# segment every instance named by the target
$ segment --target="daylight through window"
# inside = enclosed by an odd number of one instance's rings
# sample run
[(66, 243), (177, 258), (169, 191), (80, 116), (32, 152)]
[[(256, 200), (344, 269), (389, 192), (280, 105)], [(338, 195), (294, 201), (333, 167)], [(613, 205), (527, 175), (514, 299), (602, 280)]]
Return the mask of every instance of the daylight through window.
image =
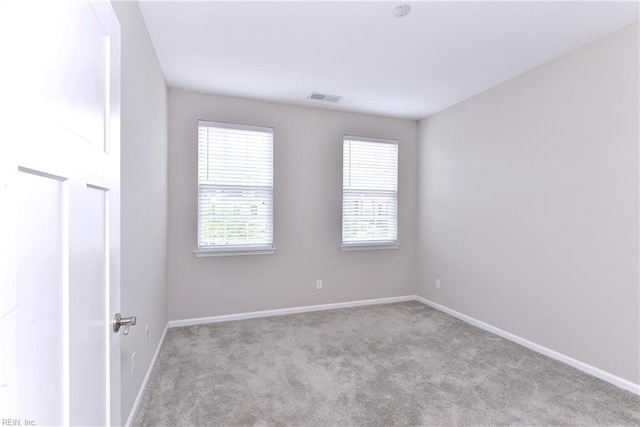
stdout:
[(397, 244), (398, 178), (398, 143), (394, 140), (345, 136), (343, 142), (343, 202), (342, 241), (343, 247), (363, 245), (384, 245)]
[(213, 122), (198, 121), (198, 251), (250, 250), (269, 249), (273, 248), (273, 129), (269, 128)]

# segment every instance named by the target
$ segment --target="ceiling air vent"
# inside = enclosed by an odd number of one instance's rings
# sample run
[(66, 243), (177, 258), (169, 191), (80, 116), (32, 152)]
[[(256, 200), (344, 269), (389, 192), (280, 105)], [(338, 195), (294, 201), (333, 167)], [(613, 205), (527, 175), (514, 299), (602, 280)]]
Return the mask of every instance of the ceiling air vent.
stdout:
[(323, 94), (314, 92), (313, 91), (309, 97), (309, 99), (310, 99), (328, 102), (332, 102), (334, 103), (339, 101), (343, 97), (335, 95)]

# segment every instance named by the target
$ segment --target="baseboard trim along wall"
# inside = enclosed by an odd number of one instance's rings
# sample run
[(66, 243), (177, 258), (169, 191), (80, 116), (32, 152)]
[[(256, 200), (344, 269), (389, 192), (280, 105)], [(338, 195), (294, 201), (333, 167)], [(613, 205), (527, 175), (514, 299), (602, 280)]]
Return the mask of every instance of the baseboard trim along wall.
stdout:
[(152, 373), (155, 367), (160, 353), (166, 338), (169, 327), (168, 323), (165, 327), (147, 371), (140, 387), (137, 395), (130, 412), (125, 424), (125, 427), (131, 426), (134, 420), (137, 413)]
[(521, 345), (536, 352), (566, 364), (584, 372), (640, 396), (640, 385), (624, 379), (605, 371), (535, 343), (469, 316), (427, 299), (416, 295), (415, 300), (459, 319), (479, 328)]
[(267, 317), (291, 314), (353, 307), (410, 301), (415, 300), (415, 295), (407, 295), (405, 296), (371, 299), (345, 302), (296, 307), (234, 314), (199, 318), (169, 321), (167, 325), (171, 328), (223, 322), (256, 318)]

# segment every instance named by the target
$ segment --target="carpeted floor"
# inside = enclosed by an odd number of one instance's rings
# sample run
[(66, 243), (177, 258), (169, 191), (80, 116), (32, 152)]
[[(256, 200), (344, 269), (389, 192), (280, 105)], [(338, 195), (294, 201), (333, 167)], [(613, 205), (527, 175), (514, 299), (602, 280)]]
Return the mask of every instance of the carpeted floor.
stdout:
[(640, 425), (640, 397), (416, 302), (401, 303), (324, 311), (171, 329), (134, 422), (134, 426), (241, 425), (314, 426), (475, 425)]

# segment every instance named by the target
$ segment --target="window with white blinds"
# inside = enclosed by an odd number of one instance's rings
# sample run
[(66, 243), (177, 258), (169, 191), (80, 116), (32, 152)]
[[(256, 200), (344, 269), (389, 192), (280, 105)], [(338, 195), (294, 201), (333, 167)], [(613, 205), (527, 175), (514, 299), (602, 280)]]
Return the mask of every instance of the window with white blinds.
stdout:
[(398, 143), (394, 140), (345, 136), (343, 142), (343, 197), (342, 242), (344, 248), (361, 246), (390, 245), (397, 245), (398, 191)]
[(198, 121), (198, 224), (197, 237), (198, 251), (234, 251), (272, 249), (273, 245), (273, 128), (203, 121)]

